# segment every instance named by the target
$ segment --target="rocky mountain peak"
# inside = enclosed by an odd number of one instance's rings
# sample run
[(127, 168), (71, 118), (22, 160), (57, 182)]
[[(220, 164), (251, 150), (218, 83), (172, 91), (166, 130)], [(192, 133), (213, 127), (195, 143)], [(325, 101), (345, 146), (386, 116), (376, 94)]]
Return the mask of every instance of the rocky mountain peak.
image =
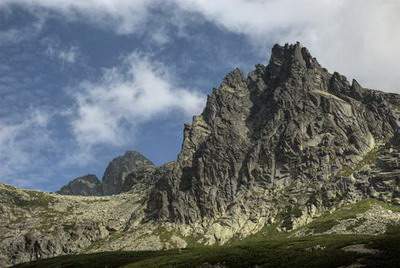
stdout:
[(141, 168), (148, 166), (155, 166), (152, 162), (140, 153), (136, 151), (127, 151), (124, 155), (114, 158), (109, 164), (106, 169), (102, 179), (103, 191), (104, 195), (111, 195), (121, 193), (127, 187), (125, 180), (128, 175), (133, 172)]
[(102, 188), (101, 183), (97, 176), (92, 174), (88, 174), (88, 175), (81, 176), (76, 178), (60, 189), (57, 193), (64, 195), (72, 195), (93, 196), (98, 196), (102, 195)]
[(87, 195), (91, 196), (106, 195), (113, 195), (129, 191), (134, 184), (139, 183), (150, 183), (154, 180), (151, 175), (155, 168), (154, 164), (140, 153), (136, 151), (126, 151), (124, 155), (114, 158), (108, 165), (105, 171), (101, 183), (95, 175), (88, 175), (76, 178), (60, 189), (57, 193), (65, 195)]
[(311, 55), (307, 48), (302, 47), (300, 43), (294, 44), (285, 44), (283, 47), (277, 44), (273, 46), (271, 53), (271, 57), (268, 65), (268, 69), (270, 76), (274, 77), (278, 77), (284, 74), (289, 76), (291, 72), (298, 72), (304, 68), (307, 69), (320, 68), (318, 61)]
[[(394, 136), (396, 113), (399, 97), (362, 88), (357, 82), (349, 83), (345, 77), (336, 72), (330, 75), (306, 49), (298, 43), (292, 45), (275, 45), (272, 49), (271, 58), (267, 67), (260, 64), (246, 77), (237, 68), (226, 76), (219, 87), (209, 96), (203, 114), (194, 117), (192, 124), (185, 126), (182, 150), (172, 172), (161, 177), (156, 184), (149, 201), (148, 211), (151, 218), (182, 222), (195, 222), (205, 218), (221, 217), (225, 215), (236, 215), (269, 214), (276, 210), (269, 207), (280, 190), (291, 196), (290, 191), (307, 193), (296, 197), (296, 206), (321, 208), (334, 201), (323, 196), (339, 185), (331, 182), (340, 180), (345, 171), (356, 165), (379, 146), (388, 142)], [(257, 188), (267, 195), (263, 197), (249, 196)], [(340, 200), (347, 199), (346, 187), (341, 186)], [(264, 206), (258, 210), (257, 198), (263, 199)], [(281, 203), (282, 209), (290, 205)]]

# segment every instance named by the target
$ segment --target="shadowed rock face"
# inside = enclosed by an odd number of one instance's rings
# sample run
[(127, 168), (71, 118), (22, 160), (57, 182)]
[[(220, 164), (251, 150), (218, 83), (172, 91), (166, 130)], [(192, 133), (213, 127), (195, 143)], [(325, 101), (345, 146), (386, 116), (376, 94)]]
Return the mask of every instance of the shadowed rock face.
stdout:
[(97, 177), (98, 176), (94, 175), (88, 174), (89, 175), (82, 176), (75, 179), (70, 182), (66, 185), (61, 188), (57, 193), (64, 195), (72, 195), (93, 196), (101, 196), (102, 194), (102, 187), (101, 183)]
[(120, 156), (112, 160), (107, 167), (103, 176), (102, 182), (103, 192), (104, 195), (109, 195), (118, 194), (125, 191), (129, 190), (131, 185), (129, 183), (126, 179), (129, 174), (138, 170), (154, 167), (154, 164), (140, 153), (133, 151), (128, 151), (122, 156)]
[[(186, 223), (227, 215), (247, 214), (249, 218), (278, 217), (278, 210), (289, 211), (296, 208), (299, 212), (297, 216), (334, 205), (344, 200), (358, 198), (368, 195), (365, 185), (369, 179), (361, 177), (359, 182), (350, 179), (345, 171), (361, 162), (369, 153), (390, 140), (394, 135), (396, 129), (397, 109), (400, 102), (400, 96), (362, 88), (355, 80), (350, 84), (345, 77), (337, 73), (331, 74), (318, 63), (307, 50), (298, 44), (281, 46), (275, 44), (268, 66), (259, 65), (246, 77), (237, 69), (227, 75), (218, 89), (214, 89), (202, 114), (194, 117), (192, 124), (185, 126), (183, 145), (174, 169), (158, 181), (151, 195), (148, 207), (148, 215), (152, 219)], [(255, 188), (267, 192), (260, 196), (254, 196)], [(390, 195), (395, 198), (392, 190)]]

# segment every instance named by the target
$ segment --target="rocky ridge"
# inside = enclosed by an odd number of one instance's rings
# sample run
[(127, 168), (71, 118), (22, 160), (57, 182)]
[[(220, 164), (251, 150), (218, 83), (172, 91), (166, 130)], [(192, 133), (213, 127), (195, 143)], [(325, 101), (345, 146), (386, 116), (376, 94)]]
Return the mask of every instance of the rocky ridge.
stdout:
[(110, 195), (118, 194), (129, 191), (133, 185), (137, 183), (138, 178), (145, 179), (151, 184), (154, 176), (149, 176), (156, 168), (153, 163), (140, 153), (135, 151), (128, 151), (124, 154), (113, 159), (108, 165), (100, 182), (96, 175), (88, 174), (74, 179), (60, 189), (57, 193), (65, 195), (95, 196)]
[[(390, 202), (398, 202), (399, 193), (398, 188), (397, 166), (387, 163), (387, 172), (382, 169), (384, 164), (374, 165), (377, 157), (384, 161), (386, 156), (377, 156), (388, 147), (391, 155), (397, 155), (398, 148), (394, 141), (397, 137), (400, 99), (399, 95), (362, 88), (356, 80), (350, 84), (345, 77), (335, 72), (331, 74), (317, 62), (304, 47), (298, 43), (294, 45), (274, 46), (269, 65), (259, 65), (246, 77), (237, 69), (227, 75), (218, 89), (214, 89), (202, 114), (194, 117), (192, 124), (185, 126), (183, 146), (172, 172), (157, 181), (149, 201), (148, 212), (151, 219), (191, 224), (209, 219), (218, 219), (220, 226), (237, 226), (233, 233), (251, 224), (260, 229), (264, 224), (278, 222), (285, 229), (291, 229), (312, 217), (346, 202), (352, 202), (370, 197), (380, 198)], [(390, 162), (394, 156), (387, 156)], [(379, 178), (371, 178), (372, 173)], [(386, 179), (382, 183), (383, 173)]]
[(89, 174), (84, 176), (78, 177), (73, 180), (66, 185), (61, 188), (57, 193), (64, 195), (71, 195), (92, 196), (99, 196), (103, 195), (103, 191), (101, 182), (100, 181), (97, 177), (98, 176), (91, 174)]
[(132, 187), (133, 183), (126, 177), (130, 174), (138, 170), (145, 168), (150, 168), (155, 167), (153, 163), (141, 154), (135, 151), (128, 151), (122, 156), (120, 156), (112, 160), (107, 167), (105, 171), (102, 179), (103, 191), (104, 195), (118, 194), (124, 191), (123, 188), (125, 188), (125, 191)]
[[(34, 193), (52, 201), (32, 207), (31, 192), (1, 186), (1, 208), (2, 233), (12, 233), (1, 242), (0, 253), (5, 264), (69, 253), (111, 250), (156, 249), (187, 246), (194, 243), (207, 244), (223, 244), (232, 239), (239, 239), (261, 231), (266, 225), (281, 231), (290, 231), (312, 223), (346, 204), (360, 202), (371, 198), (394, 204), (400, 204), (399, 174), (400, 136), (398, 120), (400, 112), (400, 95), (363, 88), (357, 81), (348, 82), (345, 77), (336, 72), (332, 74), (322, 67), (306, 48), (297, 43), (293, 45), (274, 45), (268, 65), (259, 65), (246, 77), (238, 68), (226, 76), (220, 86), (212, 91), (202, 114), (194, 117), (192, 123), (185, 125), (182, 149), (176, 161), (157, 168), (147, 159), (131, 160), (138, 155), (128, 155), (126, 159), (117, 158), (108, 167), (103, 178), (103, 194), (108, 195), (129, 191), (115, 196), (93, 197), (68, 197), (54, 194)], [(360, 216), (361, 221), (371, 222), (375, 215), (384, 215), (386, 225), (398, 224), (398, 211), (390, 216), (380, 209), (371, 209), (369, 216)], [(61, 215), (70, 207), (69, 202), (76, 204), (68, 212), (72, 223), (65, 229)], [(347, 229), (347, 223), (339, 222), (335, 230)], [(60, 206), (65, 208), (62, 212), (46, 213)], [(21, 219), (30, 219), (24, 227)], [(53, 241), (54, 246), (42, 241)], [(51, 225), (43, 225), (48, 219)], [(31, 239), (30, 232), (37, 234)], [(53, 246), (58, 250), (47, 250)]]

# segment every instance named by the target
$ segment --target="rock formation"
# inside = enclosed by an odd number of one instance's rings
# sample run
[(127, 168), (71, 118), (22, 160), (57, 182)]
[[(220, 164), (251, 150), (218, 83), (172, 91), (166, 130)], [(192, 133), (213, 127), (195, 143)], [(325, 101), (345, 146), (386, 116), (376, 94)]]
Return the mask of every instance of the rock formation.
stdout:
[(103, 176), (102, 182), (103, 186), (103, 191), (104, 195), (110, 195), (117, 194), (123, 192), (123, 186), (125, 189), (129, 189), (129, 183), (126, 179), (127, 175), (131, 173), (140, 169), (154, 167), (153, 163), (141, 154), (135, 151), (128, 151), (122, 156), (120, 156), (112, 160), (107, 167)]
[(133, 151), (127, 151), (124, 155), (114, 158), (107, 167), (104, 173), (103, 178), (103, 191), (104, 195), (120, 194), (123, 190), (123, 187), (127, 188), (127, 183), (125, 180), (128, 174), (129, 174), (140, 169), (154, 167), (154, 164), (140, 153)]
[(75, 179), (70, 182), (66, 185), (61, 188), (57, 193), (64, 195), (71, 195), (94, 196), (98, 196), (102, 195), (102, 185), (100, 181), (97, 177), (96, 175), (88, 174), (89, 175), (82, 176)]
[(124, 155), (116, 157), (108, 165), (103, 176), (102, 182), (101, 183), (95, 175), (87, 175), (76, 178), (60, 189), (57, 193), (65, 195), (99, 196), (102, 195), (113, 195), (129, 191), (138, 180), (146, 180), (149, 182), (153, 181), (154, 176), (150, 175), (157, 170), (153, 163), (141, 154), (135, 151), (127, 151)]
[[(285, 219), (284, 212), (293, 217), (292, 211), (298, 211), (297, 216), (314, 213), (338, 204), (343, 201), (370, 196), (372, 192), (387, 191), (387, 201), (394, 201), (397, 197), (397, 187), (383, 189), (371, 183), (369, 178), (352, 176), (352, 171), (383, 145), (389, 143), (396, 133), (400, 96), (362, 88), (355, 80), (350, 84), (345, 77), (335, 72), (331, 74), (319, 64), (304, 47), (298, 44), (281, 46), (275, 44), (268, 66), (258, 65), (246, 78), (238, 68), (227, 75), (218, 89), (214, 89), (202, 114), (194, 117), (192, 124), (185, 126), (183, 146), (173, 171), (160, 179), (153, 190), (148, 209), (149, 216), (156, 220), (164, 220), (189, 224), (201, 221), (205, 218), (234, 217), (239, 214), (247, 220), (264, 218), (268, 220), (279, 218), (291, 228), (293, 219)], [(394, 177), (392, 184), (398, 184)]]

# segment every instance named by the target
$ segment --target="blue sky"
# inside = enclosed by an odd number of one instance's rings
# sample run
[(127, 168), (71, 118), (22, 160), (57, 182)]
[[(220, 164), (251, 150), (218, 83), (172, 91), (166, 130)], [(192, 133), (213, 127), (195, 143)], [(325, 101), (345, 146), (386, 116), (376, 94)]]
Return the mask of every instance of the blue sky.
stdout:
[(271, 46), (276, 43), (301, 41), (323, 65), (356, 79), (366, 86), (394, 92), (399, 88), (399, 69), (400, 56), (397, 52), (400, 41), (400, 4), (394, 0), (379, 1), (367, 0), (342, 1), (334, 0), (313, 1), (267, 0), (216, 0), (212, 1), (192, 0), (81, 0), (0, 0), (0, 181), (22, 187), (53, 191), (76, 176), (93, 173), (101, 177), (106, 165), (111, 159), (127, 150), (138, 150), (157, 164), (174, 160), (181, 146), (183, 123), (190, 122), (193, 115), (201, 112), (207, 94), (218, 85), (226, 73), (237, 66), (247, 73), (257, 63), (266, 63)]

